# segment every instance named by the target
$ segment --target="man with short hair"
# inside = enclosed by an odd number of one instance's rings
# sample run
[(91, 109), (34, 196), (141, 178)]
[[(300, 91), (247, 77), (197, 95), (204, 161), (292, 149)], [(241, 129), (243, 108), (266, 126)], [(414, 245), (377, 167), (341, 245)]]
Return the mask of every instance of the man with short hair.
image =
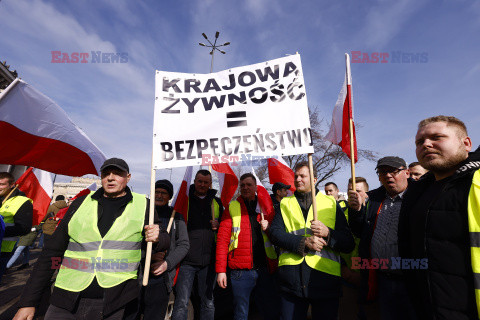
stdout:
[[(348, 195), (349, 208), (348, 213), (350, 226), (354, 235), (360, 238), (359, 253), (363, 261), (376, 261), (377, 268), (368, 268), (362, 269), (361, 300), (374, 301), (377, 297), (377, 288), (381, 319), (415, 319), (415, 314), (408, 297), (401, 269), (392, 269), (392, 261), (399, 258), (398, 247), (398, 224), (400, 210), (405, 192), (408, 186), (409, 172), (405, 161), (401, 158), (394, 156), (388, 156), (378, 160), (376, 168), (379, 180), (382, 185), (378, 188), (367, 192), (368, 198), (368, 206), (365, 202), (365, 197), (355, 190), (349, 190)], [(363, 267), (362, 263), (353, 267)]]
[(343, 196), (339, 194), (339, 190), (337, 185), (333, 182), (327, 182), (325, 185), (324, 190), (325, 188), (325, 194), (329, 196), (333, 196), (344, 212), (346, 211), (348, 204), (344, 197)]
[[(79, 198), (74, 201), (52, 236), (48, 238), (44, 249), (33, 270), (18, 304), (19, 308), (14, 320), (33, 319), (35, 310), (39, 305), (44, 290), (50, 290), (50, 280), (55, 271), (59, 269), (45, 319), (80, 319), (85, 320), (98, 319), (99, 315), (104, 319), (122, 319), (128, 310), (127, 306), (136, 306), (139, 292), (138, 272), (147, 242), (159, 242), (153, 247), (154, 251), (163, 251), (168, 248), (169, 237), (163, 229), (160, 233), (158, 224), (148, 225), (149, 215), (148, 199), (143, 195), (131, 192), (127, 185), (131, 177), (127, 163), (122, 159), (110, 158), (100, 167), (102, 188)], [(159, 222), (157, 216), (154, 221)]]
[[(207, 170), (200, 170), (196, 173), (193, 185), (190, 186), (188, 212), (184, 215), (187, 224), (188, 236), (190, 240), (190, 248), (180, 267), (177, 280), (176, 289), (176, 296), (172, 316), (173, 320), (177, 319), (182, 320), (187, 318), (188, 312), (188, 302), (191, 295), (195, 280), (197, 284), (197, 292), (200, 303), (199, 310), (200, 319), (214, 319), (215, 310), (213, 293), (216, 281), (215, 263), (216, 231), (219, 225), (218, 219), (223, 212), (223, 207), (220, 199), (216, 196), (217, 190), (211, 189), (212, 181), (212, 174)], [(215, 219), (212, 218), (212, 209), (214, 214)]]
[(341, 294), (341, 277), (340, 252), (350, 252), (354, 246), (354, 242), (343, 212), (333, 197), (326, 196), (317, 191), (316, 197), (318, 221), (313, 219), (311, 184), (309, 168), (307, 162), (301, 162), (295, 166), (295, 184), (296, 190), (294, 195), (283, 198), (280, 205), (281, 214), (275, 215), (270, 232), (273, 244), (280, 248), (279, 265), (277, 273), (277, 282), (280, 288), (281, 302), (281, 319), (306, 319), (309, 306), (312, 305), (312, 319), (337, 319), (339, 302)]
[(417, 158), (422, 166), (429, 170), (423, 178), (409, 187), (402, 206), (399, 231), (400, 253), (403, 259), (411, 259), (421, 263), (421, 267), (405, 271), (410, 296), (420, 319), (479, 319), (480, 310), (480, 148), (471, 153), (472, 145), (465, 124), (457, 118), (449, 116), (437, 116), (422, 120), (419, 124), (415, 139)]
[(227, 285), (227, 265), (231, 270), (230, 277), (232, 288), (235, 320), (248, 320), (250, 296), (253, 292), (256, 304), (264, 319), (278, 319), (278, 310), (272, 274), (276, 265), (276, 253), (267, 236), (269, 225), (274, 215), (273, 209), (269, 212), (264, 212), (264, 219), (262, 219), (260, 211), (257, 207), (258, 199), (256, 195), (257, 186), (255, 176), (251, 173), (245, 173), (240, 178), (240, 196), (235, 200), (231, 202), (223, 214), (217, 238), (216, 264), (217, 282), (220, 287), (225, 289)]
[(26, 197), (24, 193), (17, 189), (14, 183), (15, 181), (14, 176), (7, 172), (0, 172), (0, 214), (3, 218), (5, 225), (4, 237), (1, 243), (0, 264), (0, 283), (8, 262), (12, 256), (16, 244), (20, 236), (27, 234), (31, 231), (33, 216), (33, 209), (32, 200)]
[(411, 162), (408, 167), (409, 169), (411, 178), (417, 181), (418, 180), (426, 173), (429, 172), (418, 162)]
[(292, 187), (289, 185), (287, 185), (280, 182), (277, 182), (273, 184), (271, 197), (275, 212), (276, 213), (278, 213), (280, 209), (280, 203), (282, 199), (288, 195), (288, 190)]
[(325, 185), (324, 190), (326, 195), (331, 196), (333, 196), (338, 202), (339, 198), (339, 190), (337, 185), (333, 182), (327, 182)]

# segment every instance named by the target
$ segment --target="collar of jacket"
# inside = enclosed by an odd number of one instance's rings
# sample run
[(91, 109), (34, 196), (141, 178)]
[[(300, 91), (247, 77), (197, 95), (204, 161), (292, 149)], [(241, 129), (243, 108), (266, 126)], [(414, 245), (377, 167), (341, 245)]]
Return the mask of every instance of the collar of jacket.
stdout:
[[(104, 190), (102, 186), (101, 188), (96, 191), (96, 192), (92, 194), (91, 198), (98, 201), (101, 197), (105, 196), (104, 195)], [(126, 191), (127, 203), (131, 201), (133, 198), (132, 194), (128, 186), (127, 186), (125, 190)]]

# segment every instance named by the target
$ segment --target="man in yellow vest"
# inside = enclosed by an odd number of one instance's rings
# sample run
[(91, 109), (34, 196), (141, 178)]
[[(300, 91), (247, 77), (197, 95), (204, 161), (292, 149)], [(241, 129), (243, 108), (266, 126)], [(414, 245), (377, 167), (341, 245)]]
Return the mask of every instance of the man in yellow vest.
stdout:
[(326, 196), (317, 191), (316, 199), (318, 220), (313, 220), (312, 198), (309, 171), (307, 162), (301, 162), (295, 166), (295, 184), (296, 190), (294, 195), (283, 198), (280, 204), (281, 213), (275, 216), (271, 226), (270, 233), (273, 244), (280, 248), (279, 265), (277, 273), (277, 282), (280, 288), (281, 300), (281, 319), (306, 319), (308, 307), (312, 306), (312, 319), (337, 319), (339, 300), (341, 293), (341, 275), (340, 252), (349, 253), (354, 247), (354, 241), (346, 220), (344, 213), (333, 197)]
[(415, 139), (417, 159), (423, 167), (429, 171), (419, 180), (411, 185), (407, 191), (401, 208), (398, 234), (399, 252), (402, 259), (401, 266), (407, 281), (407, 287), (410, 298), (414, 305), (419, 319), (479, 319), (480, 309), (480, 148), (471, 153), (472, 145), (465, 124), (457, 118), (450, 116), (437, 116), (422, 120), (419, 124)]
[[(46, 239), (45, 246), (25, 287), (24, 291), (18, 304), (20, 308), (14, 320), (33, 319), (35, 310), (39, 305), (44, 290), (49, 290), (50, 280), (54, 272), (59, 269), (45, 319), (110, 319), (122, 319), (129, 312), (130, 308), (136, 309), (140, 286), (137, 278), (146, 242), (154, 242), (154, 252), (166, 250), (169, 245), (169, 237), (164, 229), (160, 233), (158, 224), (148, 225), (148, 201), (144, 195), (131, 192), (127, 185), (131, 176), (127, 163), (123, 159), (112, 158), (105, 161), (101, 168), (101, 176), (102, 188), (93, 193), (80, 197), (73, 202), (52, 236)], [(157, 216), (154, 223), (158, 223)]]
[(26, 197), (24, 193), (14, 187), (15, 178), (9, 172), (0, 172), (0, 214), (3, 218), (5, 225), (5, 232), (4, 237), (1, 243), (0, 264), (0, 284), (8, 262), (12, 256), (14, 248), (19, 236), (27, 234), (31, 231), (33, 215), (33, 208), (32, 201)]

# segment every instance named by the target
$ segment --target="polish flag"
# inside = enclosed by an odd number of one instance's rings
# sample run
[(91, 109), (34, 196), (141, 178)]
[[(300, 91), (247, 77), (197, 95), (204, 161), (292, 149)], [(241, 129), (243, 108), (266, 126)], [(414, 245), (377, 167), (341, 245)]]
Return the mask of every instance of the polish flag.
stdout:
[(292, 187), (288, 190), (293, 193), (296, 189), (294, 186), (294, 173), (292, 169), (287, 165), (283, 157), (279, 157), (278, 159), (274, 158), (269, 158), (268, 161), (269, 183), (273, 185), (274, 183), (279, 182), (283, 183)]
[(188, 166), (185, 173), (179, 189), (172, 202), (172, 206), (173, 206), (175, 211), (181, 213), (183, 216), (185, 221), (188, 221), (188, 208), (189, 188), (191, 184), (193, 166)]
[(351, 119), (353, 129), (354, 161), (358, 161), (357, 147), (355, 129), (353, 118), (353, 101), (351, 85), (352, 84), (350, 66), (350, 59), (348, 54), (346, 54), (346, 77), (334, 108), (330, 130), (326, 136), (325, 139), (335, 144), (339, 145), (351, 160), (350, 136), (349, 125)]
[(5, 164), (30, 166), (58, 174), (70, 176), (81, 176), (87, 174), (100, 175), (100, 167), (106, 159), (104, 155), (86, 135), (80, 128), (76, 126), (62, 109), (52, 100), (22, 80), (15, 79), (0, 96), (0, 147), (0, 162)]
[(217, 176), (218, 176), (221, 193), (221, 200), (224, 207), (227, 208), (235, 193), (238, 187), (238, 179), (236, 175), (233, 171), (228, 163), (221, 163), (217, 164), (212, 164), (212, 169), (217, 172)]
[(32, 225), (39, 225), (46, 213), (51, 201), (53, 190), (53, 181), (50, 173), (42, 170), (30, 167), (25, 172), (17, 181), (16, 183), (20, 191), (24, 192), (27, 197), (33, 200), (33, 218)]
[(258, 200), (257, 205), (257, 209), (261, 209), (261, 210), (264, 214), (265, 219), (271, 222), (275, 213), (274, 210), (272, 201), (270, 196), (268, 192), (259, 179), (255, 173), (254, 169), (252, 167), (251, 172), (255, 177), (256, 178), (257, 190), (257, 196)]

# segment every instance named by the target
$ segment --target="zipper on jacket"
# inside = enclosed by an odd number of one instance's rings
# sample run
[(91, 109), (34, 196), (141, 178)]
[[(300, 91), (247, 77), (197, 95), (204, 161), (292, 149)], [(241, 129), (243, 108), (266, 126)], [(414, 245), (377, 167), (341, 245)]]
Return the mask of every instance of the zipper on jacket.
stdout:
[[(427, 270), (426, 275), (428, 293), (429, 293), (430, 302), (430, 306), (429, 306), (433, 319), (436, 319), (436, 317), (433, 306), (433, 298), (431, 290), (430, 277), (430, 273), (428, 269)], [(427, 211), (424, 232), (424, 248), (425, 254), (428, 260), (427, 247), (427, 231), (428, 219), (430, 211), (430, 207)]]

